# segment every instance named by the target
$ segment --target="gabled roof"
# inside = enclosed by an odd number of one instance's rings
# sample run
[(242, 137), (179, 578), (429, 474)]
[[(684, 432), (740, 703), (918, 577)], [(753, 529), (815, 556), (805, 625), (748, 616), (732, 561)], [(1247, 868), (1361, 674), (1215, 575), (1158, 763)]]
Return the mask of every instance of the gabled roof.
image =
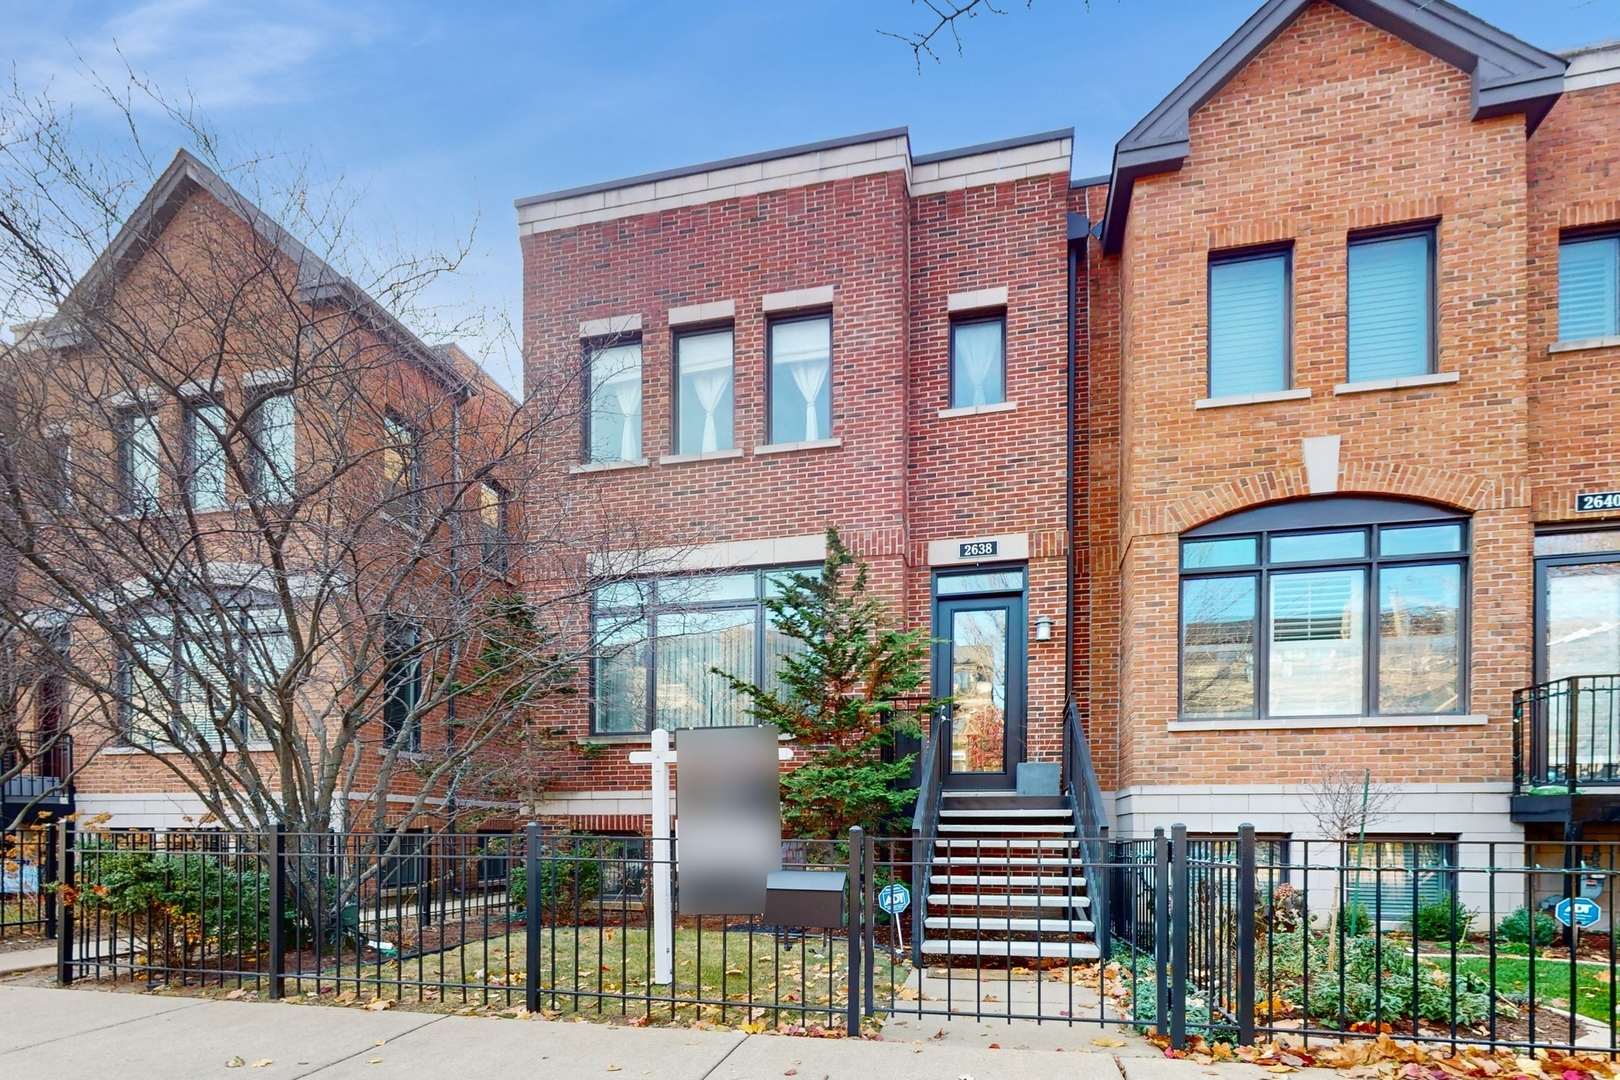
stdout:
[[(102, 254), (75, 285), (62, 308), (92, 309), (162, 234), (185, 203), (198, 189), (206, 192), (276, 247), (297, 269), (297, 300), (316, 306), (340, 304), (361, 315), (374, 330), (391, 340), (411, 361), (451, 391), (471, 394), (475, 386), (440, 353), (429, 347), (365, 291), (318, 256), (190, 152), (181, 148)], [(45, 333), (59, 341), (70, 340), (71, 331), (62, 330), (51, 336), (51, 327)]]
[[(1472, 115), (1474, 120), (1523, 112), (1531, 133), (1562, 92), (1566, 60), (1524, 42), (1442, 0), (1328, 0), (1349, 13), (1472, 75)], [(1135, 178), (1180, 169), (1189, 150), (1189, 115), (1217, 93), (1315, 0), (1269, 0), (1116, 145), (1102, 240), (1106, 253), (1117, 253), (1122, 244)]]

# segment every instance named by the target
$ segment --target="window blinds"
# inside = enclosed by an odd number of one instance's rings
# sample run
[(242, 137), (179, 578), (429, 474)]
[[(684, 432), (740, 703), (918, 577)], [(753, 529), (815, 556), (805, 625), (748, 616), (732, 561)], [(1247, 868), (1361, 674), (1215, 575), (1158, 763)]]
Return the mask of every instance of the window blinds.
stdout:
[(1610, 237), (1562, 242), (1560, 246), (1559, 275), (1559, 339), (1568, 341), (1620, 335), (1620, 237)]
[(1424, 234), (1350, 244), (1348, 260), (1348, 381), (1357, 382), (1426, 374), (1430, 371), (1432, 292), (1430, 265), (1432, 236)]
[(1209, 283), (1209, 395), (1214, 398), (1285, 390), (1287, 386), (1287, 257), (1280, 253), (1273, 256), (1211, 263)]

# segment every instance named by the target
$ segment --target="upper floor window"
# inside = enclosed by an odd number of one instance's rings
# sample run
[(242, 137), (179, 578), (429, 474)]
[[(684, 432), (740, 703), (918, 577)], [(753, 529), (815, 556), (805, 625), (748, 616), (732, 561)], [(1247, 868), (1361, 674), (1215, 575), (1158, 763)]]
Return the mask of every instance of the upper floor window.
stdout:
[(1434, 370), (1435, 354), (1434, 314), (1435, 308), (1435, 231), (1430, 227), (1421, 231), (1351, 240), (1348, 250), (1348, 382), (1358, 382), (1427, 374)]
[(222, 442), (226, 421), (225, 408), (217, 400), (201, 399), (187, 403), (184, 412), (185, 434), (185, 464), (186, 476), (185, 491), (193, 509), (200, 511), (217, 510), (226, 504), (226, 461)]
[(768, 442), (789, 443), (830, 438), (831, 317), (825, 314), (811, 317), (779, 320), (771, 322), (769, 338), (769, 394), (771, 403)]
[(271, 392), (261, 400), (249, 417), (249, 466), (254, 495), (263, 498), (283, 498), (292, 493), (296, 469), (294, 399), (291, 389), (282, 389)]
[(128, 514), (150, 513), (157, 509), (160, 497), (161, 455), (160, 434), (157, 415), (148, 409), (129, 409), (118, 417), (117, 448), (118, 486), (122, 512)]
[(384, 697), (382, 714), (384, 739), (387, 744), (405, 752), (419, 752), (423, 743), (419, 713), (421, 704), (423, 674), (419, 629), (413, 624), (400, 622), (387, 627), (384, 643)]
[(951, 361), (950, 400), (952, 408), (967, 408), (1003, 403), (1006, 399), (1006, 376), (1005, 353), (1006, 320), (1004, 313), (985, 318), (958, 319), (951, 323)]
[(390, 511), (414, 526), (419, 523), (422, 508), (420, 448), (418, 434), (410, 424), (390, 413), (385, 419), (385, 440), (383, 448), (383, 466), (386, 494), (390, 502)]
[(59, 432), (48, 436), (45, 445), (46, 463), (53, 493), (53, 504), (58, 509), (67, 509), (73, 505), (73, 458), (71, 438), (65, 433)]
[(1272, 250), (1259, 252), (1210, 255), (1208, 277), (1208, 396), (1215, 398), (1289, 390), (1291, 378), (1291, 250)]
[(1467, 524), (1462, 517), (1435, 508), (1391, 499), (1306, 499), (1246, 511), (1190, 531), (1181, 543), (1181, 714), (1188, 719), (1307, 718), (1335, 716), (1446, 714), (1464, 710)]
[(503, 489), (491, 482), (482, 482), (478, 488), (478, 506), (481, 554), (483, 565), (492, 572), (504, 574), (508, 568), (507, 553), (506, 495)]
[(1620, 235), (1564, 239), (1559, 245), (1559, 339), (1565, 341), (1620, 336)]
[(635, 461), (642, 457), (642, 349), (640, 342), (587, 346), (587, 441), (590, 462)]
[(733, 330), (728, 327), (724, 329), (683, 333), (675, 338), (677, 391), (675, 418), (675, 453), (680, 454), (705, 453), (733, 449)]
[[(716, 668), (757, 686), (773, 687), (783, 658), (794, 651), (795, 641), (777, 629), (762, 601), (776, 590), (782, 568), (715, 574), (678, 576), (618, 582), (596, 589), (592, 618), (598, 656), (593, 666), (594, 730), (605, 733), (715, 726), (739, 726), (751, 723), (746, 700), (733, 692)], [(799, 573), (816, 574), (818, 567), (790, 567)]]

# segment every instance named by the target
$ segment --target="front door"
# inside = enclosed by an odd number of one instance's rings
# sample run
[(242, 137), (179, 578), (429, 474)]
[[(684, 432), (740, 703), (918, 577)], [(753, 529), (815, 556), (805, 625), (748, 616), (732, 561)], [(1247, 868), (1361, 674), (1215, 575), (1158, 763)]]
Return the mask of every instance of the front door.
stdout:
[[(1013, 788), (1016, 781), (1016, 767), (1024, 756), (1026, 633), (1022, 570), (936, 578), (934, 673), (934, 696), (953, 699), (948, 712), (951, 728), (945, 783), (947, 787), (973, 789)], [(1016, 575), (1017, 593), (963, 595), (959, 591), (1010, 585)]]
[(1620, 600), (1620, 553), (1593, 553), (1542, 558), (1537, 561), (1537, 615), (1536, 670), (1538, 683), (1580, 677), (1572, 693), (1556, 689), (1534, 718), (1546, 730), (1532, 732), (1532, 766), (1537, 774), (1558, 782), (1567, 782), (1572, 765), (1576, 782), (1613, 783), (1620, 780), (1620, 678)]

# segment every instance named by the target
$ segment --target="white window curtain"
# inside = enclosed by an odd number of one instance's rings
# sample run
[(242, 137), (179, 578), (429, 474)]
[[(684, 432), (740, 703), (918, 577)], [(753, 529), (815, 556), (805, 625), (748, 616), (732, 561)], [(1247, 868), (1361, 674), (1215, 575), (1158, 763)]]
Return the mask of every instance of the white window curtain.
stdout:
[(603, 348), (592, 358), (591, 371), (592, 407), (591, 426), (592, 459), (596, 461), (632, 461), (641, 458), (642, 353), (640, 343)]
[[(773, 368), (772, 442), (815, 441), (830, 435), (830, 407), (823, 394), (830, 376), (830, 318), (817, 318), (778, 323), (772, 326), (771, 356)], [(789, 376), (795, 395), (791, 394), (785, 375)]]
[(701, 430), (693, 446), (684, 438), (679, 452), (711, 452), (732, 448), (732, 418), (728, 407), (722, 416), (720, 406), (727, 398), (733, 382), (733, 351), (731, 330), (679, 338), (679, 361), (681, 384), (681, 424), (684, 436), (694, 407), (701, 417)]
[(971, 407), (1000, 403), (1004, 399), (1003, 374), (1004, 340), (1004, 322), (997, 320), (958, 324), (953, 327), (953, 354), (955, 370), (953, 381), (953, 407)]

